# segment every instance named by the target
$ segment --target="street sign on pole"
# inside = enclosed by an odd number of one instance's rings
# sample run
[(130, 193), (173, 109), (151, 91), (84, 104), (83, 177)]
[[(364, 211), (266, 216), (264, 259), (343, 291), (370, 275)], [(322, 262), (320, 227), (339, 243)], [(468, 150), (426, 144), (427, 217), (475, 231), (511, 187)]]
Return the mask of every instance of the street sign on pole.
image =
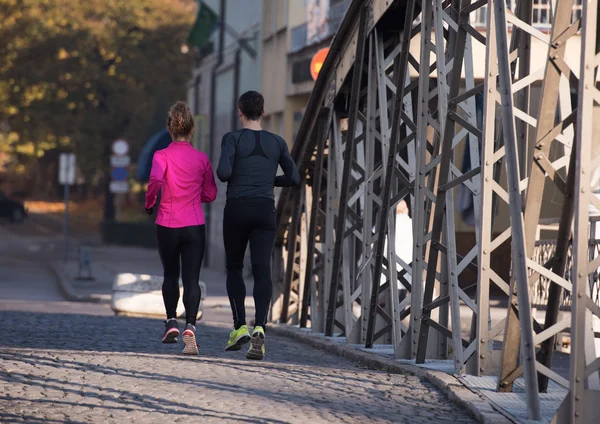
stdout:
[(61, 153), (59, 157), (59, 184), (64, 185), (73, 185), (75, 181), (75, 154), (71, 153)]
[(131, 163), (130, 156), (126, 155), (127, 156), (117, 156), (115, 155), (110, 157), (110, 165), (113, 167), (126, 167), (130, 165)]
[(76, 161), (75, 154), (71, 153), (61, 153), (59, 157), (59, 184), (64, 185), (64, 223), (63, 227), (64, 239), (64, 262), (66, 263), (68, 259), (68, 212), (69, 190), (69, 186), (75, 184), (76, 166)]
[(119, 156), (126, 156), (129, 151), (129, 146), (127, 142), (124, 140), (120, 139), (113, 142), (112, 147), (112, 151), (114, 155)]
[(111, 172), (112, 180), (115, 181), (124, 181), (127, 179), (128, 173), (127, 169), (123, 167), (114, 167)]
[(112, 151), (113, 155), (110, 159), (112, 169), (111, 172), (110, 192), (116, 194), (116, 217), (117, 223), (120, 219), (121, 201), (121, 194), (129, 192), (129, 185), (127, 181), (128, 173), (127, 167), (130, 165), (129, 149), (129, 145), (126, 140), (118, 139), (112, 143)]
[(110, 191), (117, 194), (122, 193), (127, 193), (129, 190), (129, 185), (127, 181), (114, 181), (114, 180), (110, 182)]

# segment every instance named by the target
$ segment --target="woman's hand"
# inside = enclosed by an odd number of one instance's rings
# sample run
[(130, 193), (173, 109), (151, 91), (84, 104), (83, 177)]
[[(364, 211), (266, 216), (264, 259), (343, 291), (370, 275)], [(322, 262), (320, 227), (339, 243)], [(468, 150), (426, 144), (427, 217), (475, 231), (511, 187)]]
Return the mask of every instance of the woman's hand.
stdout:
[(153, 207), (149, 207), (151, 208), (146, 208), (146, 212), (148, 215), (152, 215), (153, 213)]

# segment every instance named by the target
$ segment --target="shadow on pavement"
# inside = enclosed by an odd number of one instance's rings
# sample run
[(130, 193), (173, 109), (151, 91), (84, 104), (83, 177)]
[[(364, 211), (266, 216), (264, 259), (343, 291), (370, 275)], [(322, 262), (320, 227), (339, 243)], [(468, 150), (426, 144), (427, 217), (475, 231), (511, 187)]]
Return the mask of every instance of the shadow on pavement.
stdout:
[[(197, 340), (200, 350), (200, 356), (183, 356), (181, 352), (182, 347), (181, 340), (176, 344), (161, 344), (164, 327), (163, 320), (159, 319), (106, 315), (90, 315), (79, 313), (51, 313), (4, 310), (0, 312), (0, 319), (10, 331), (0, 336), (0, 352), (5, 349), (50, 350), (60, 350), (80, 352), (133, 355), (173, 356), (172, 361), (182, 361), (201, 360), (232, 362), (226, 366), (232, 366), (239, 361), (246, 363), (245, 350), (237, 352), (225, 352), (224, 348), (229, 336), (230, 329), (227, 324), (203, 322), (197, 323)], [(312, 348), (284, 338), (269, 335), (267, 326), (267, 344), (268, 354), (263, 362), (249, 362), (254, 366), (260, 368), (274, 362), (280, 364), (307, 364), (306, 359), (302, 359), (303, 350)], [(319, 363), (314, 365), (326, 367), (333, 364)], [(328, 355), (324, 352), (317, 351), (319, 356)], [(180, 319), (180, 330), (184, 329)]]
[[(286, 339), (268, 335), (267, 356), (263, 362), (248, 362), (243, 352), (224, 352), (224, 346), (230, 329), (222, 325), (199, 325), (197, 330), (201, 356), (190, 357), (181, 355), (181, 345), (167, 345), (160, 343), (163, 327), (161, 320), (124, 317), (13, 311), (0, 311), (0, 319), (8, 330), (0, 335), (0, 387), (27, 387), (26, 391), (0, 391), (0, 404), (21, 406), (0, 411), (0, 422), (43, 422), (33, 416), (27, 418), (27, 404), (37, 409), (82, 407), (112, 413), (166, 414), (183, 419), (200, 416), (207, 419), (256, 423), (265, 421), (265, 417), (253, 410), (249, 413), (237, 404), (248, 397), (260, 403), (262, 399), (273, 405), (289, 405), (290, 413), (305, 407), (336, 416), (350, 416), (354, 419), (388, 420), (391, 415), (409, 417), (435, 407), (435, 415), (450, 413), (455, 407), (427, 383), (423, 383), (417, 377), (388, 375), (382, 372), (365, 370), (350, 362)], [(195, 396), (204, 393), (221, 400), (216, 404), (192, 402), (187, 396), (170, 397), (169, 392), (175, 386), (178, 391)], [(28, 396), (29, 391), (39, 393), (63, 393), (62, 397)], [(289, 422), (272, 418), (267, 421), (275, 423)]]

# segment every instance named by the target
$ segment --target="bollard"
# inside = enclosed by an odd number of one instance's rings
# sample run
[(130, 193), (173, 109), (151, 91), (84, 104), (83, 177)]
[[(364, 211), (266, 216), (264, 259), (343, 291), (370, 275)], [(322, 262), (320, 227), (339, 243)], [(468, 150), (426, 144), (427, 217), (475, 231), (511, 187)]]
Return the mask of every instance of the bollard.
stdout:
[(91, 261), (90, 246), (82, 244), (79, 247), (79, 264), (77, 280), (94, 280), (91, 269)]

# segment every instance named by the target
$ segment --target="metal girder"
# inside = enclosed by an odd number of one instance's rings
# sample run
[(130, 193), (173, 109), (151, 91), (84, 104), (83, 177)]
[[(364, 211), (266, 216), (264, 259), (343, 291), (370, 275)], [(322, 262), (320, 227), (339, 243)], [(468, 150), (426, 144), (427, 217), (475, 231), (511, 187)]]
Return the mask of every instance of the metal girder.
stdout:
[[(535, 245), (546, 179), (550, 174), (542, 162), (551, 156), (551, 147), (556, 147), (560, 142), (556, 138), (563, 135), (563, 142), (568, 142), (565, 132), (571, 127), (563, 125), (568, 116), (561, 116), (561, 122), (555, 123), (562, 76), (561, 67), (554, 65), (560, 61), (564, 61), (567, 39), (563, 36), (571, 27), (571, 12), (574, 0), (560, 0), (556, 6), (548, 51), (548, 65), (545, 70), (536, 129), (534, 152), (532, 156), (529, 176), (524, 219), (526, 231), (526, 239), (527, 257), (534, 261)], [(551, 272), (554, 279), (563, 278), (566, 270), (567, 258), (573, 213), (573, 204), (570, 200), (573, 195), (573, 165), (574, 155), (571, 153), (571, 164), (568, 168), (568, 175), (564, 195), (563, 210)], [(548, 307), (544, 324), (545, 340), (541, 340), (536, 336), (536, 344), (542, 342), (542, 347), (537, 356), (542, 370), (551, 368), (555, 337), (560, 328), (551, 329), (557, 323), (562, 286), (551, 281), (548, 299)], [(517, 357), (513, 356), (509, 361), (505, 361), (499, 380), (499, 386), (508, 391), (520, 373), (516, 372), (517, 368)], [(539, 391), (546, 391), (549, 377), (543, 372), (539, 372)], [(507, 324), (508, 330), (516, 333), (507, 337), (508, 341), (519, 337), (518, 325)], [(528, 285), (532, 287), (540, 277), (540, 273), (532, 272)], [(508, 316), (509, 322), (517, 316), (512, 314)], [(554, 171), (558, 172), (563, 166), (558, 165)], [(573, 27), (579, 27), (578, 22), (574, 22)], [(576, 33), (571, 32), (571, 38)], [(564, 75), (567, 81), (569, 75)], [(569, 153), (565, 151), (565, 157)], [(520, 163), (526, 163), (524, 159)]]
[(309, 317), (309, 305), (312, 312), (310, 319), (313, 326), (321, 320), (321, 309), (318, 305), (325, 303), (322, 295), (317, 290), (317, 286), (323, 284), (324, 276), (324, 257), (322, 249), (324, 242), (324, 231), (325, 225), (324, 218), (322, 189), (323, 185), (323, 179), (327, 177), (325, 166), (325, 152), (328, 134), (328, 130), (331, 125), (332, 109), (324, 107), (319, 112), (316, 135), (317, 139), (313, 177), (311, 189), (311, 206), (309, 220), (307, 255), (305, 278), (304, 282), (300, 320), (300, 327), (306, 328)]
[[(367, 26), (368, 6), (364, 6), (360, 12), (356, 56), (352, 78), (352, 86), (350, 94), (350, 105), (347, 134), (344, 152), (343, 170), (339, 201), (339, 211), (337, 216), (335, 232), (335, 243), (333, 255), (332, 273), (328, 282), (330, 286), (325, 327), (325, 335), (330, 336), (334, 335), (335, 314), (339, 297), (340, 279), (345, 279), (342, 283), (343, 301), (347, 309), (350, 301), (350, 278), (343, 274), (342, 267), (342, 255), (346, 252), (346, 261), (350, 260), (348, 251), (350, 246), (345, 242), (348, 228), (356, 224), (353, 219), (348, 226), (347, 217), (353, 215), (349, 210), (349, 197), (351, 186), (351, 180), (354, 176), (352, 172), (356, 161), (355, 155), (357, 141), (365, 136), (357, 136), (357, 132), (359, 117), (359, 108), (361, 100), (360, 92), (363, 75), (363, 67), (367, 50)], [(350, 311), (346, 310), (345, 325), (351, 324)], [(350, 263), (346, 262), (346, 271), (350, 271)], [(350, 328), (345, 328), (346, 335), (350, 332)], [(365, 179), (360, 174), (356, 180)]]
[(589, 275), (598, 268), (594, 260), (590, 261), (588, 236), (590, 226), (589, 207), (596, 199), (591, 187), (591, 177), (594, 171), (598, 167), (597, 158), (593, 156), (593, 110), (595, 105), (600, 105), (600, 93), (596, 81), (598, 62), (597, 57), (600, 46), (597, 30), (600, 3), (596, 0), (591, 0), (583, 3), (582, 24), (582, 40), (578, 97), (576, 138), (574, 148), (576, 150), (574, 207), (575, 211), (572, 281), (573, 285), (571, 333), (572, 345), (570, 364), (569, 393), (558, 414), (559, 421), (577, 424), (590, 424), (598, 420), (598, 402), (600, 402), (600, 354), (596, 349), (594, 342), (593, 317), (600, 318), (600, 306), (592, 300)]
[[(466, 10), (471, 10), (470, 0), (456, 1), (442, 20), (441, 2), (436, 0), (435, 16), (436, 44), (439, 57), (443, 57), (443, 38), (438, 35), (443, 27), (443, 22), (447, 21), (449, 34), (446, 53), (443, 63), (438, 62), (438, 88), (443, 91), (448, 90), (447, 101), (443, 96), (439, 96), (440, 131), (442, 139), (442, 146), (440, 156), (440, 170), (436, 198), (431, 241), (428, 258), (421, 327), (416, 359), (418, 363), (424, 363), (426, 357), (429, 331), (430, 327), (441, 331), (441, 336), (449, 335), (454, 354), (454, 362), (456, 370), (461, 371), (475, 350), (475, 340), (463, 340), (461, 333), (460, 304), (461, 297), (469, 307), (476, 305), (457, 284), (460, 273), (456, 245), (454, 207), (454, 194), (452, 188), (473, 178), (478, 184), (478, 171), (472, 172), (467, 179), (453, 173), (454, 151), (461, 141), (469, 140), (465, 148), (469, 148), (478, 165), (479, 150), (477, 141), (480, 132), (477, 128), (475, 105), (473, 101), (474, 92), (469, 96), (462, 96), (461, 101), (457, 102), (461, 87), (461, 70), (465, 67), (466, 88), (470, 90), (474, 85), (472, 57), (470, 55), (469, 14)], [(432, 321), (431, 312), (437, 308), (441, 309), (438, 322)], [(441, 288), (437, 300), (432, 299), (436, 285)], [(452, 330), (448, 324), (448, 304), (451, 313), (452, 321)], [(460, 108), (467, 114), (467, 119), (459, 119)], [(441, 279), (438, 279), (438, 264), (442, 268)], [(472, 127), (471, 133), (464, 130), (466, 126)], [(448, 71), (445, 64), (450, 62), (452, 65)], [(459, 124), (463, 124), (463, 130), (457, 130)]]
[[(395, 215), (396, 202), (391, 202), (392, 187), (395, 181), (395, 170), (401, 175), (406, 176), (397, 166), (396, 158), (399, 144), (410, 144), (406, 142), (400, 142), (400, 121), (403, 109), (405, 96), (405, 83), (408, 79), (409, 66), (408, 61), (410, 52), (411, 32), (416, 0), (408, 0), (404, 23), (404, 30), (400, 36), (400, 53), (394, 60), (394, 96), (391, 105), (392, 109), (391, 132), (387, 149), (387, 161), (385, 165), (385, 173), (381, 209), (379, 213), (376, 231), (378, 237), (375, 247), (375, 262), (371, 277), (372, 284), (365, 344), (367, 348), (373, 347), (380, 290), (380, 282), (383, 271), (384, 257), (387, 256), (388, 277), (393, 320), (393, 346), (397, 347), (402, 337), (402, 325), (400, 317), (400, 303), (397, 283), (395, 251), (391, 238), (387, 237), (389, 249), (385, 253), (385, 245), (388, 228), (394, 228), (390, 223), (391, 217)], [(387, 102), (383, 102), (387, 97), (387, 77), (385, 73), (384, 64), (381, 57), (378, 64), (380, 71), (378, 80), (380, 107), (384, 117), (387, 118)], [(387, 132), (389, 127), (387, 120), (381, 120), (381, 130)], [(410, 190), (411, 183), (408, 177), (401, 186)], [(381, 152), (384, 157), (386, 152)], [(408, 174), (410, 179), (410, 169)]]
[[(497, 34), (497, 51), (501, 105), (502, 127), (505, 140), (505, 155), (511, 228), (512, 272), (509, 308), (509, 314), (514, 313), (513, 305), (518, 305), (512, 293), (517, 292), (521, 307), (519, 311), (519, 321), (522, 337), (520, 346), (523, 364), (529, 418), (533, 420), (540, 420), (540, 408), (535, 359), (535, 346), (533, 332), (531, 309), (529, 300), (528, 273), (521, 197), (518, 150), (516, 136), (515, 119), (512, 95), (513, 96), (507, 33), (503, 28), (507, 28), (505, 0), (494, 0), (494, 7), (488, 9), (493, 12), (496, 26), (499, 30)], [(516, 346), (509, 346), (509, 340), (505, 340), (505, 347), (503, 351), (503, 357), (512, 352), (510, 347), (517, 351)]]
[[(593, 348), (592, 316), (600, 314), (598, 238), (586, 215), (588, 205), (600, 206), (597, 196), (590, 196), (589, 176), (600, 163), (590, 147), (599, 140), (592, 129), (592, 107), (600, 101), (594, 74), (600, 60), (596, 47), (598, 0), (584, 3), (584, 19), (571, 21), (572, 0), (556, 0), (548, 35), (532, 24), (532, 0), (522, 0), (509, 10), (506, 0), (459, 0), (357, 1), (353, 2), (342, 26), (343, 41), (337, 34), (332, 45), (335, 52), (320, 77), (301, 127), (302, 145), (293, 147), (305, 184), (282, 195), (276, 259), (277, 286), (284, 288), (275, 303), (285, 321), (368, 347), (390, 344), (396, 357), (422, 363), (427, 359), (450, 359), (459, 373), (498, 375), (498, 391), (511, 391), (516, 378), (525, 377), (530, 418), (539, 417), (539, 391), (545, 390), (549, 379), (572, 390), (557, 418), (570, 422), (590, 422), (589, 406), (598, 401), (600, 359)], [(559, 318), (559, 308), (572, 301), (571, 379), (560, 375), (551, 362), (556, 334), (569, 330), (568, 318)], [(400, 257), (395, 209), (402, 199), (409, 201), (412, 221), (412, 258)], [(473, 196), (473, 238), (460, 238), (461, 222), (455, 217), (457, 196)], [(543, 205), (563, 199), (562, 212), (551, 241), (543, 217)], [(584, 72), (578, 74), (565, 45), (582, 29)], [(476, 82), (473, 51), (481, 51), (473, 41), (485, 44), (485, 72), (483, 81)], [(537, 321), (529, 297), (544, 282), (548, 295), (535, 302), (546, 313), (543, 325)], [(547, 49), (547, 61), (530, 61), (533, 42)], [(480, 32), (471, 21), (473, 13), (488, 15), (486, 32)], [(578, 86), (578, 110), (571, 111), (570, 91)], [(483, 97), (483, 122), (479, 122), (475, 102)], [(470, 169), (461, 162), (458, 152), (470, 153)], [(539, 108), (530, 100), (541, 85)], [(468, 270), (476, 270), (477, 282), (470, 285)], [(571, 258), (577, 278), (568, 277)]]

